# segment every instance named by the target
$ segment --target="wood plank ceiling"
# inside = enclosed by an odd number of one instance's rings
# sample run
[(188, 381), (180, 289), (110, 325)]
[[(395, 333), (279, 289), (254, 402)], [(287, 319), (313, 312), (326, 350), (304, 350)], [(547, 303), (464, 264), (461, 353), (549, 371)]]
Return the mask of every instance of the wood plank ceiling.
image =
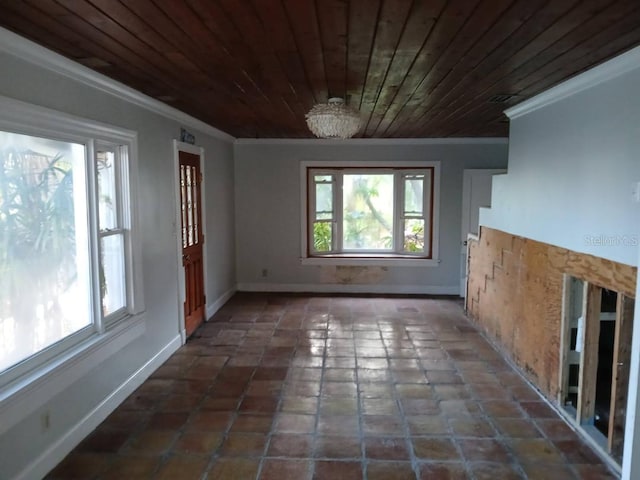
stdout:
[[(238, 137), (310, 137), (303, 117), (315, 102), (325, 102), (329, 96), (342, 96), (361, 111), (365, 124), (358, 137), (413, 137), (506, 136), (509, 128), (503, 110), (640, 43), (640, 1), (631, 0), (181, 0), (0, 0), (0, 25)], [(507, 102), (495, 102), (500, 95), (513, 95)]]

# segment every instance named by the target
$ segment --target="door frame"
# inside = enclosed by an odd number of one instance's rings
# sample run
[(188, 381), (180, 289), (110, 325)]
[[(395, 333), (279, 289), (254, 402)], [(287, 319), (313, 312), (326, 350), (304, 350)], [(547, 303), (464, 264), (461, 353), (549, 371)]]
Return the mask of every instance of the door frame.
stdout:
[[(463, 169), (462, 196), (461, 229), (460, 249), (461, 248), (460, 258), (462, 263), (460, 267), (460, 296), (466, 299), (467, 282), (462, 280), (463, 278), (462, 273), (464, 268), (465, 274), (464, 278), (468, 279), (468, 246), (463, 243), (467, 241), (467, 236), (469, 232), (462, 231), (469, 222), (470, 212), (470, 205), (472, 177), (482, 175), (489, 175), (492, 177), (496, 175), (506, 174), (508, 170), (504, 168), (500, 169)], [(463, 249), (467, 252), (463, 254)]]
[[(175, 214), (173, 228), (176, 244), (176, 266), (178, 285), (178, 329), (181, 339), (182, 344), (186, 344), (186, 332), (184, 310), (183, 306), (186, 299), (185, 274), (182, 264), (182, 244), (181, 227), (182, 223), (181, 212), (181, 203), (179, 161), (179, 152), (185, 152), (199, 156), (200, 170), (202, 177), (201, 188), (200, 192), (201, 196), (201, 228), (205, 239), (207, 235), (206, 214), (206, 193), (205, 152), (203, 147), (185, 143), (173, 139), (174, 163), (173, 167), (174, 173), (174, 182)], [(203, 278), (205, 293), (206, 297), (207, 281), (207, 251), (206, 246), (203, 246)], [(206, 318), (207, 305), (205, 305), (205, 322)]]

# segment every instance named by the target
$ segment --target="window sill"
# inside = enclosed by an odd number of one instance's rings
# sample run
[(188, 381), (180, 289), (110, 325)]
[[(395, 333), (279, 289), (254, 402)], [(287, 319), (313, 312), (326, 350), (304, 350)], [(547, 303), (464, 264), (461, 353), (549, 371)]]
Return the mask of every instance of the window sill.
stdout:
[(132, 341), (144, 334), (145, 329), (144, 314), (141, 313), (116, 322), (102, 335), (95, 335), (52, 360), (0, 389), (0, 435), (35, 411), (54, 397), (119, 351)]
[(438, 267), (440, 262), (438, 259), (431, 259), (420, 257), (389, 254), (369, 255), (337, 254), (332, 255), (307, 257), (301, 258), (302, 265), (324, 265), (353, 266), (391, 266), (414, 267)]

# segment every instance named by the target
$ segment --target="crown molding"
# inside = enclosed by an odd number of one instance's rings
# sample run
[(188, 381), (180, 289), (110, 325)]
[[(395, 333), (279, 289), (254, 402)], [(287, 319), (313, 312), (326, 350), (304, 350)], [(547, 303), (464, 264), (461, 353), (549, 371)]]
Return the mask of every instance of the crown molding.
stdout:
[(562, 100), (592, 87), (620, 76), (633, 70), (640, 68), (640, 47), (636, 47), (602, 64), (592, 68), (548, 90), (506, 110), (505, 114), (512, 120)]
[(462, 145), (485, 144), (508, 144), (508, 138), (504, 137), (478, 137), (476, 138), (460, 137), (458, 138), (355, 138), (342, 140), (338, 139), (320, 139), (316, 138), (298, 139), (276, 138), (239, 138), (235, 140), (235, 145), (282, 145), (315, 146), (326, 145), (333, 146), (371, 146), (375, 145), (384, 146), (406, 146), (429, 145)]
[(35, 65), (77, 81), (169, 119), (173, 120), (186, 127), (190, 127), (215, 138), (230, 143), (234, 142), (234, 137), (173, 107), (167, 105), (136, 90), (39, 45), (4, 28), (0, 27), (0, 50)]

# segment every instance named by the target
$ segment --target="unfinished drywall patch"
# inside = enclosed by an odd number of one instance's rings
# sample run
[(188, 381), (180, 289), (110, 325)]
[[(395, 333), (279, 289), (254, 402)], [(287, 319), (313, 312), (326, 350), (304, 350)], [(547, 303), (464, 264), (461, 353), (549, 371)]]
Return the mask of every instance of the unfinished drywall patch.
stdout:
[(321, 268), (321, 272), (320, 279), (322, 283), (339, 284), (343, 285), (354, 284), (379, 284), (385, 278), (388, 271), (387, 267), (348, 266), (347, 266), (327, 266)]
[(635, 296), (637, 268), (516, 236), (482, 226), (479, 240), (470, 242), (469, 251), (469, 276), (467, 306), (468, 313), (505, 351), (550, 400), (556, 402), (559, 388), (559, 367), (561, 359), (562, 298), (564, 273), (631, 297)]

